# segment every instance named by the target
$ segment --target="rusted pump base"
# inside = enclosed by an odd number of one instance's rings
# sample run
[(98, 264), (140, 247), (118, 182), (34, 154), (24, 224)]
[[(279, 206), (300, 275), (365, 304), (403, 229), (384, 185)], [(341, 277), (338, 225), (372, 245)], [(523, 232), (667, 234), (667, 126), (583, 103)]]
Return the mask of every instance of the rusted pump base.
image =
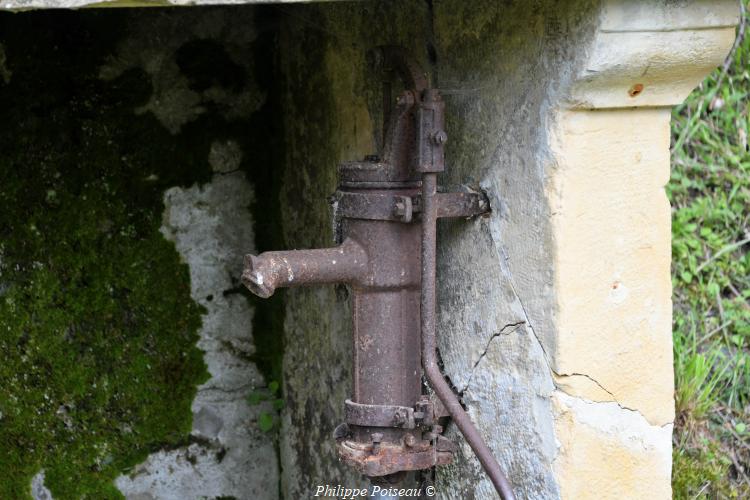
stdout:
[(405, 444), (384, 444), (377, 446), (370, 444), (366, 444), (356, 441), (346, 440), (338, 443), (337, 447), (340, 459), (364, 475), (371, 477), (381, 477), (403, 471), (423, 470), (438, 465), (445, 465), (451, 462), (453, 457), (452, 449), (442, 451), (430, 441), (419, 441), (410, 447)]
[[(437, 422), (448, 415), (439, 400), (431, 400), (426, 396), (421, 396), (415, 407), (361, 404), (349, 400), (345, 402), (345, 422), (336, 429), (337, 450), (341, 459), (362, 473), (370, 477), (380, 477), (403, 471), (423, 470), (438, 465), (444, 465), (451, 462), (456, 445), (442, 435), (442, 426)], [(370, 442), (350, 439), (354, 429), (366, 430), (379, 428), (402, 429), (402, 437), (397, 441), (383, 442), (383, 432), (370, 432)]]

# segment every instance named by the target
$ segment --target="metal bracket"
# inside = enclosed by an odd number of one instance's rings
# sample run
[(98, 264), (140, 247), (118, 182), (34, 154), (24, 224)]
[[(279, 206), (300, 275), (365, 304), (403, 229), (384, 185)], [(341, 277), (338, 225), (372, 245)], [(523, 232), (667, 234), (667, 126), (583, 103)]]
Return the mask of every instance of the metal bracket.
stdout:
[(417, 149), (415, 171), (423, 173), (429, 172), (436, 173), (444, 171), (445, 166), (444, 155), (444, 146), (448, 139), (447, 134), (443, 129), (445, 105), (437, 89), (424, 89), (417, 116)]
[[(340, 191), (333, 197), (337, 204), (337, 215), (344, 218), (395, 221), (407, 223), (412, 222), (414, 214), (420, 214), (422, 205), (421, 195), (407, 196), (397, 194), (367, 193)], [(468, 218), (488, 214), (490, 210), (489, 200), (485, 194), (480, 192), (452, 192), (437, 194), (438, 211), (436, 215), (440, 218)]]
[[(490, 208), (489, 200), (486, 194), (482, 192), (452, 192), (448, 193), (439, 193), (436, 195), (437, 201), (437, 218), (468, 218), (490, 214)], [(420, 198), (420, 203), (417, 211), (421, 211), (421, 195)]]

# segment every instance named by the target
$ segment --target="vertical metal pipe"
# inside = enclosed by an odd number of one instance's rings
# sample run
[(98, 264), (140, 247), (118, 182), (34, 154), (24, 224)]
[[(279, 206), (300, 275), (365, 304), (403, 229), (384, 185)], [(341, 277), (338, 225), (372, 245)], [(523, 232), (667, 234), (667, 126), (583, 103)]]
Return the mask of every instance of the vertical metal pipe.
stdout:
[(424, 173), (422, 177), (422, 290), (421, 315), (422, 359), (425, 375), (433, 389), (443, 403), (461, 432), (473, 450), (500, 496), (505, 500), (515, 500), (511, 486), (489, 448), (482, 438), (445, 379), (437, 364), (435, 323), (436, 311), (436, 237), (437, 203), (436, 196), (437, 184), (436, 173)]

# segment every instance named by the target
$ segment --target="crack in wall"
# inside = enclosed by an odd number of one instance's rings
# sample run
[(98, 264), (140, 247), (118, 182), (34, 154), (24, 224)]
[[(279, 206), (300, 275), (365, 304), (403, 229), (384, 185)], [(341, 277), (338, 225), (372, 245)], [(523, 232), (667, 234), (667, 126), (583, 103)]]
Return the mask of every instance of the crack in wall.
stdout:
[(584, 397), (568, 394), (570, 393), (558, 388), (555, 391), (567, 398), (573, 399), (590, 406), (595, 406), (605, 407), (611, 405), (616, 405), (621, 410), (628, 413), (642, 421), (641, 424), (654, 429), (663, 429), (674, 425), (674, 421), (667, 422), (661, 425), (652, 423), (638, 410), (623, 406), (618, 402), (614, 400), (612, 401), (596, 401), (588, 399)]
[(463, 396), (464, 391), (469, 387), (477, 367), (486, 355), (493, 340), (502, 335), (509, 335), (514, 332), (517, 331), (520, 326), (526, 324), (526, 321), (518, 321), (520, 322), (510, 323), (505, 325), (497, 332), (493, 333), (491, 337), (488, 340), (482, 352), (472, 367), (466, 382), (463, 388), (458, 393)]
[(601, 389), (612, 397), (616, 403), (616, 400), (614, 394), (603, 386), (602, 384), (592, 377), (586, 374), (574, 372), (572, 373), (559, 373), (553, 370), (553, 374), (557, 377), (561, 378), (566, 377), (570, 377), (579, 376), (584, 377), (589, 380), (595, 384)]
[(256, 384), (252, 383), (243, 384), (237, 387), (231, 388), (226, 388), (214, 385), (203, 385), (200, 390), (207, 391), (214, 391), (221, 392), (226, 394), (230, 394), (241, 393), (254, 389)]
[[(616, 397), (613, 392), (610, 391), (594, 378), (586, 374), (580, 373), (561, 374), (552, 370), (555, 386), (557, 390), (570, 396), (594, 403), (614, 403), (622, 409), (625, 410), (635, 412), (646, 418), (640, 410), (623, 405)], [(603, 391), (609, 395), (612, 399), (600, 400), (590, 399), (570, 393), (556, 380), (568, 377), (583, 377), (592, 382)]]
[[(495, 224), (490, 223), (489, 227), (490, 231), (490, 235), (500, 264), (500, 270), (507, 281), (516, 303), (520, 309), (525, 323), (535, 339), (542, 351), (545, 362), (552, 373), (552, 364), (551, 359), (543, 343), (536, 332), (526, 307), (517, 291), (513, 276), (508, 263), (509, 257), (503, 247), (499, 233), (499, 221), (495, 221)], [(497, 192), (490, 187), (486, 187), (482, 186), (483, 191), (489, 194)], [(492, 206), (501, 206), (500, 200), (491, 200)]]

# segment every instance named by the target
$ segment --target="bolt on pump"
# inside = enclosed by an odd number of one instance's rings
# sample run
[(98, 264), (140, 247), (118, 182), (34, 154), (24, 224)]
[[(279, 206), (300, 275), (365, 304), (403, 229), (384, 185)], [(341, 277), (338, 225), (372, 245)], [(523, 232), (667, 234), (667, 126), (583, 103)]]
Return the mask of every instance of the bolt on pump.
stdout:
[[(351, 287), (354, 344), (353, 395), (344, 402), (345, 421), (334, 433), (340, 458), (373, 481), (396, 482), (407, 473), (450, 463), (457, 445), (442, 435), (444, 419), (450, 417), (467, 440), (502, 498), (514, 498), (509, 482), (438, 367), (436, 348), (436, 220), (440, 217), (475, 217), (490, 212), (486, 195), (475, 192), (437, 192), (437, 173), (444, 171), (444, 147), (448, 137), (444, 127), (444, 105), (439, 90), (429, 87), (425, 74), (400, 47), (388, 46), (375, 49), (367, 54), (375, 68), (399, 78), (405, 89), (396, 99), (394, 108), (389, 110), (391, 100), (386, 91), (383, 148), (380, 156), (368, 156), (362, 161), (347, 162), (338, 167), (339, 186), (334, 196), (335, 216), (340, 244), (334, 248), (270, 252), (246, 256), (242, 280), (251, 292), (266, 299), (279, 287), (342, 283)], [(433, 397), (422, 393), (422, 374), (434, 392)]]

